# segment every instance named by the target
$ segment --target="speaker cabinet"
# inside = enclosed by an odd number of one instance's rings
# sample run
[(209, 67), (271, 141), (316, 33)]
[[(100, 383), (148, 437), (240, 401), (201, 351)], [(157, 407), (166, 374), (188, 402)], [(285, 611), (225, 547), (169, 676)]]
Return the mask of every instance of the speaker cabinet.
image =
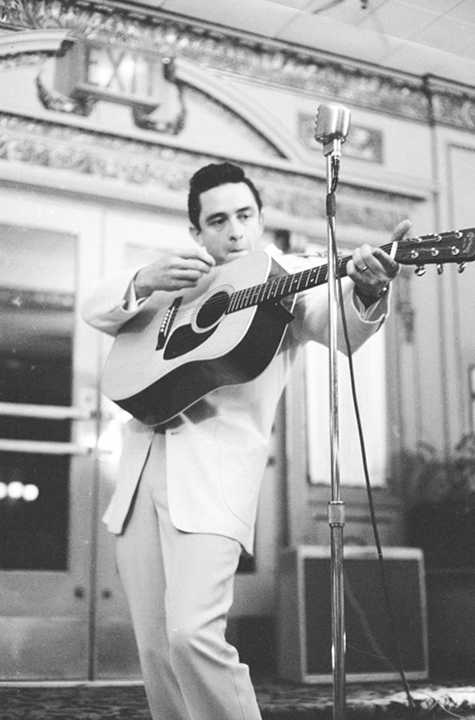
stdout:
[[(326, 546), (299, 546), (282, 552), (280, 559), (279, 601), (277, 631), (277, 667), (280, 678), (301, 682), (326, 683), (332, 681), (331, 646), (331, 600), (330, 549)], [(349, 682), (380, 681), (398, 679), (399, 675), (393, 635), (384, 597), (379, 561), (374, 548), (350, 546), (344, 549), (345, 627), (346, 641), (346, 678)], [(387, 547), (384, 551), (386, 580), (396, 621), (397, 633), (405, 672), (408, 679), (426, 679), (428, 674), (427, 629), (423, 555), (420, 549)]]

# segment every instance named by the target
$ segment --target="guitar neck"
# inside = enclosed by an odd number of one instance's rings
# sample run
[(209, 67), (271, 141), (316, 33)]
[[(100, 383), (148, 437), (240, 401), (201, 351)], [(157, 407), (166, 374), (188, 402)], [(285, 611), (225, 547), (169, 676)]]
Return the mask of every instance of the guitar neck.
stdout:
[[(322, 264), (291, 274), (278, 275), (263, 283), (234, 292), (231, 296), (227, 312), (228, 314), (236, 311), (267, 302), (277, 302), (283, 298), (318, 286), (328, 282), (328, 264)], [(336, 266), (336, 275), (341, 278), (347, 275), (346, 266), (352, 255), (348, 255), (338, 259)], [(391, 250), (393, 242), (380, 247), (387, 252)]]

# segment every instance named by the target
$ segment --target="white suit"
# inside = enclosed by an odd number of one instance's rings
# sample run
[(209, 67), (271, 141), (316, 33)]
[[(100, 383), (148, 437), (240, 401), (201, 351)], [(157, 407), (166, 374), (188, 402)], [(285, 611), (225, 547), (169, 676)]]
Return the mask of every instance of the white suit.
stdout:
[[(267, 448), (276, 407), (298, 347), (309, 339), (327, 343), (327, 287), (322, 286), (298, 295), (294, 309), (295, 318), (288, 327), (281, 349), (263, 373), (251, 382), (217, 389), (181, 417), (181, 425), (166, 430), (165, 435), (157, 436), (152, 429), (132, 419), (127, 428), (116, 490), (104, 517), (111, 532), (127, 536), (129, 521), (133, 525), (136, 509), (131, 510), (134, 497), (140, 495), (140, 474), (154, 484), (152, 463), (161, 464), (160, 476), (166, 475), (160, 490), (162, 501), (154, 500), (159, 523), (164, 527), (170, 525), (178, 540), (191, 542), (193, 537), (184, 539), (183, 533), (192, 533), (201, 538), (215, 536), (218, 544), (232, 540), (233, 576), (238, 559), (240, 545), (252, 552), (259, 488), (267, 457)], [(151, 689), (144, 663), (145, 652), (140, 654), (153, 717), (168, 720), (179, 718), (206, 720), (253, 720), (260, 717), (255, 701), (250, 696), (252, 689), (242, 666), (234, 655), (224, 658), (218, 669), (212, 664), (203, 671), (205, 683), (222, 682), (224, 667), (235, 676), (236, 708), (231, 707), (229, 692), (226, 700), (225, 711), (215, 704), (216, 697), (203, 701), (206, 694), (202, 687), (193, 695), (199, 659), (189, 674), (174, 661), (171, 649), (173, 671), (179, 676), (180, 691), (184, 697), (186, 710), (160, 710), (155, 691)], [(124, 306), (124, 297), (131, 280), (131, 273), (116, 278), (105, 284), (83, 307), (85, 320), (98, 329), (113, 334), (147, 304)], [(386, 314), (387, 298), (381, 300), (366, 311), (356, 310), (352, 282), (346, 278), (343, 282), (347, 321), (352, 350), (356, 349), (378, 329)], [(232, 598), (232, 576), (220, 620), (219, 632), (223, 633), (226, 614)], [(278, 261), (290, 271), (297, 271), (295, 258), (280, 256)], [(161, 541), (165, 565), (167, 541), (162, 533)], [(224, 653), (223, 644), (220, 651), (209, 649), (209, 658)], [(129, 602), (133, 605), (130, 595), (136, 579), (129, 581)], [(137, 610), (136, 616), (147, 614), (148, 610)], [(344, 350), (343, 337), (339, 337), (339, 348)], [(200, 711), (194, 710), (202, 701), (205, 707)], [(134, 501), (142, 508), (142, 499)], [(141, 632), (134, 620), (138, 637)], [(130, 563), (135, 562), (130, 551)], [(150, 626), (143, 636), (151, 633)]]

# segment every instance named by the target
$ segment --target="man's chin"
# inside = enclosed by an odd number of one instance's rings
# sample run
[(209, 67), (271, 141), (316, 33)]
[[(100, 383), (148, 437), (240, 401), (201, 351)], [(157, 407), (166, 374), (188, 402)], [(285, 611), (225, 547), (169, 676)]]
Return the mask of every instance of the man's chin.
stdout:
[(250, 251), (247, 249), (242, 249), (244, 250), (235, 251), (231, 251), (227, 254), (225, 262), (231, 262), (234, 260), (238, 259), (247, 255)]

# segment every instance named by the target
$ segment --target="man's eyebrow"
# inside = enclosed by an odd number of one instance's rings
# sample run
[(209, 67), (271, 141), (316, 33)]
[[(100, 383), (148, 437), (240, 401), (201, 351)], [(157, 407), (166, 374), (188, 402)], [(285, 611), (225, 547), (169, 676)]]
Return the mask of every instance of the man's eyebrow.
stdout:
[(220, 212), (213, 213), (205, 218), (205, 222), (209, 222), (217, 219), (226, 218), (228, 214), (222, 211)]
[[(213, 220), (226, 218), (229, 214), (223, 211), (212, 213), (212, 214), (206, 217), (205, 222), (212, 222)], [(239, 208), (234, 211), (236, 214), (244, 212), (252, 211), (253, 207), (250, 205)]]

